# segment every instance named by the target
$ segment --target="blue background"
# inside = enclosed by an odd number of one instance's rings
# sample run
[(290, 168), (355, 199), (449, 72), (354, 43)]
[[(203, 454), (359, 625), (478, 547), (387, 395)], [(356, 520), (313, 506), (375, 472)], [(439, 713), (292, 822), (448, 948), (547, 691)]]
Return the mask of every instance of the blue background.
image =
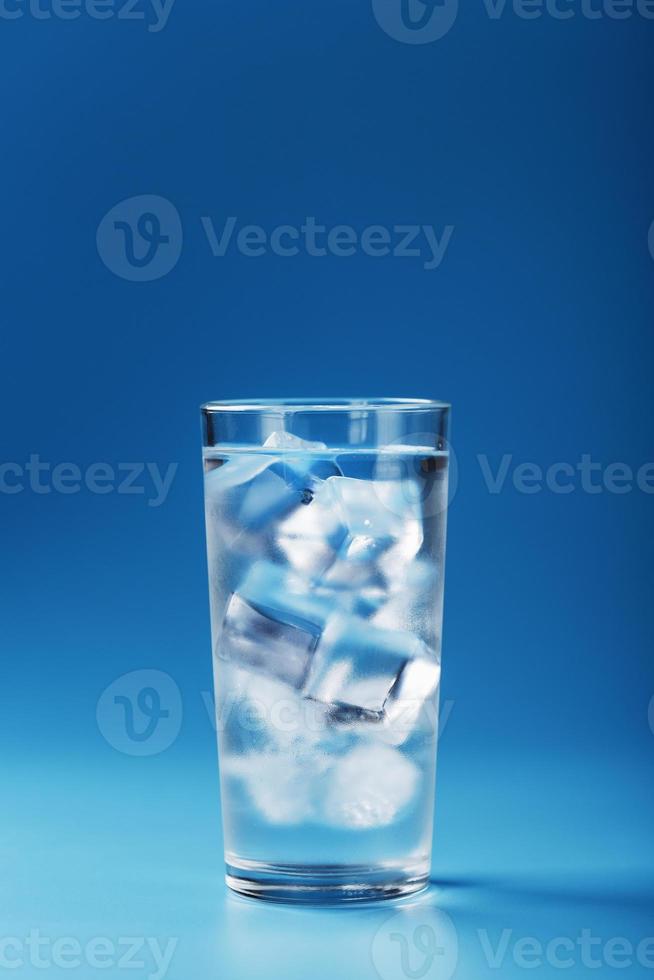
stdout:
[[(636, 487), (625, 493), (575, 491), (520, 493), (511, 477), (521, 463), (625, 462), (635, 470), (652, 459), (654, 260), (647, 243), (654, 212), (652, 116), (654, 19), (521, 18), (510, 8), (493, 20), (480, 2), (466, 3), (448, 35), (429, 44), (405, 44), (383, 31), (367, 1), (176, 3), (163, 30), (153, 33), (142, 20), (23, 16), (0, 23), (3, 134), (1, 462), (23, 467), (34, 453), (45, 463), (178, 464), (170, 492), (158, 507), (144, 474), (141, 493), (41, 492), (25, 489), (0, 493), (2, 540), (2, 842), (0, 846), (0, 937), (61, 937), (176, 937), (168, 978), (408, 977), (396, 944), (373, 938), (390, 918), (415, 946), (414, 926), (447, 914), (458, 938), (457, 977), (524, 974), (511, 952), (518, 937), (577, 937), (585, 927), (604, 940), (652, 936), (654, 737), (647, 713), (654, 690), (652, 584), (653, 496)], [(442, 699), (451, 705), (440, 747), (433, 889), (426, 897), (398, 908), (311, 912), (257, 906), (224, 893), (214, 735), (202, 695), (212, 689), (197, 406), (209, 398), (363, 394), (434, 396), (451, 401), (459, 485), (450, 510)], [(211, 254), (200, 218), (210, 216), (219, 230), (229, 216), (269, 229), (313, 216), (322, 224), (455, 226), (442, 265), (430, 272), (412, 257)], [(184, 232), (178, 262), (155, 282), (130, 281), (102, 261), (95, 239), (101, 219), (119, 201), (157, 194), (176, 207)], [(96, 721), (97, 702), (108, 684), (139, 668), (168, 673), (181, 693), (171, 746), (146, 756), (129, 755)], [(513, 937), (500, 974), (484, 958), (479, 929)], [(502, 491), (489, 493), (479, 455), (495, 473), (505, 453), (512, 457)], [(424, 975), (448, 979), (455, 964), (438, 958)], [(42, 976), (26, 955), (13, 976)], [(80, 975), (125, 976), (117, 964), (101, 971), (82, 967)], [(652, 974), (635, 962), (623, 976)], [(574, 977), (589, 970), (576, 953)], [(534, 975), (560, 972), (546, 962)], [(151, 976), (148, 964), (127, 976)]]

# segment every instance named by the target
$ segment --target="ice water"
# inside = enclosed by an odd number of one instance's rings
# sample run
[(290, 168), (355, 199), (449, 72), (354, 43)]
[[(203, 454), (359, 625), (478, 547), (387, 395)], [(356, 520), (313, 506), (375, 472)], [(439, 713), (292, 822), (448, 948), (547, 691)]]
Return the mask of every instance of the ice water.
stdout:
[(276, 432), (258, 449), (205, 450), (205, 493), (217, 720), (226, 857), (230, 877), (252, 883), (274, 881), (276, 874), (328, 893), (330, 880), (346, 883), (354, 897), (371, 884), (401, 893), (401, 882), (423, 882), (429, 872), (435, 771), (448, 455), (420, 448), (398, 446), (375, 452), (327, 450), (323, 444), (305, 442), (285, 432)]

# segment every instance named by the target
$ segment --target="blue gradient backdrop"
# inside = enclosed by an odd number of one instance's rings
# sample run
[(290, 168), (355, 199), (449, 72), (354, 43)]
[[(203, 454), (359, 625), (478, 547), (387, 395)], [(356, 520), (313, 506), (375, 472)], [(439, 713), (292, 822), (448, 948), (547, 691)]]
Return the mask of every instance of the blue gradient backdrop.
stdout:
[[(635, 946), (654, 933), (652, 890), (654, 790), (653, 480), (618, 494), (601, 485), (610, 463), (638, 469), (654, 459), (653, 417), (654, 209), (652, 114), (654, 20), (624, 4), (625, 19), (604, 15), (525, 19), (508, 6), (494, 19), (481, 2), (465, 4), (448, 34), (430, 44), (405, 44), (382, 29), (368, 0), (194, 3), (177, 0), (162, 31), (125, 17), (63, 19), (6, 1), (0, 21), (3, 139), (1, 409), (2, 647), (0, 905), (1, 972), (14, 957), (16, 977), (43, 976), (26, 944), (31, 929), (53, 939), (176, 938), (167, 978), (370, 978), (523, 976), (518, 939), (571, 939), (574, 977), (593, 970), (578, 938), (586, 928), (605, 942), (622, 936)], [(433, 889), (419, 901), (395, 908), (314, 912), (260, 907), (224, 894), (214, 734), (202, 695), (212, 690), (197, 406), (208, 398), (355, 393), (432, 396), (451, 400), (459, 485), (450, 510), (442, 698), (450, 710), (440, 747)], [(212, 255), (201, 219), (210, 216), (219, 232), (229, 215), (269, 230), (313, 216), (323, 225), (455, 227), (440, 267), (425, 271), (421, 257), (336, 256)], [(102, 259), (95, 240), (102, 218), (115, 204), (138, 195), (159, 195), (175, 206), (183, 229), (168, 246), (181, 251), (173, 269), (152, 282), (129, 281)], [(100, 694), (118, 677), (141, 668), (165, 672), (180, 690), (169, 747), (142, 757), (123, 752), (126, 733), (103, 733), (95, 717)], [(177, 465), (170, 491), (159, 507), (146, 470), (134, 483), (143, 493), (54, 492), (52, 467), (68, 461), (85, 472), (93, 463)], [(590, 494), (576, 473), (571, 493), (520, 492), (512, 478), (521, 463), (578, 465), (584, 454), (600, 465)], [(155, 976), (153, 961), (143, 954), (141, 967), (80, 965), (76, 976)], [(423, 969), (416, 925), (427, 925), (445, 950)], [(50, 467), (40, 478), (51, 492), (36, 492), (23, 468), (34, 453)], [(643, 950), (620, 971), (627, 977), (653, 975)], [(414, 958), (410, 968), (388, 937), (392, 918)], [(502, 965), (493, 969), (483, 937), (495, 949), (510, 929)], [(487, 484), (506, 455), (507, 479), (495, 494)], [(596, 945), (604, 975), (612, 973), (611, 953)], [(559, 975), (546, 954), (533, 975)], [(44, 946), (54, 976), (71, 974)]]

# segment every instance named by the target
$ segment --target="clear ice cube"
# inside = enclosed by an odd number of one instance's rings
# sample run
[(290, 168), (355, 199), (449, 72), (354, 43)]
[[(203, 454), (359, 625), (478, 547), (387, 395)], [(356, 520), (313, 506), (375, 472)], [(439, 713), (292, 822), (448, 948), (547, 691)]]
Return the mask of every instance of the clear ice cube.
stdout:
[(385, 826), (393, 822), (413, 798), (421, 775), (414, 763), (394, 748), (384, 745), (359, 745), (337, 761), (327, 778), (327, 785), (322, 812), (324, 820), (332, 826), (363, 829), (368, 829)]
[[(240, 781), (254, 808), (269, 824), (292, 825), (314, 817), (319, 806), (322, 789), (321, 777), (333, 763), (334, 747), (334, 730), (325, 707), (308, 701), (281, 681), (231, 665), (228, 684), (236, 701), (233, 712), (225, 714), (225, 723), (221, 728), (221, 771), (224, 777)], [(338, 748), (342, 750), (344, 741), (339, 737)]]
[(366, 619), (373, 617), (380, 611), (387, 597), (383, 588), (374, 586), (366, 587), (360, 587), (354, 590), (343, 587), (323, 585), (319, 583), (314, 586), (314, 593), (337, 608), (341, 611)]
[(239, 595), (234, 593), (229, 601), (217, 650), (220, 657), (277, 678), (296, 688), (301, 687), (309, 667), (311, 656), (317, 643), (317, 636), (299, 627), (274, 619), (252, 606)]
[[(323, 566), (318, 588), (334, 589), (340, 595), (339, 606), (365, 618), (377, 613), (389, 593), (392, 582), (401, 579), (422, 546), (423, 540), (422, 525), (402, 503), (392, 496), (399, 489), (391, 483), (382, 481), (374, 482), (345, 477), (328, 478), (321, 490), (321, 498), (327, 502), (333, 521), (335, 513), (339, 516), (346, 533), (335, 556), (325, 548), (316, 557), (314, 575), (318, 573), (320, 560)], [(386, 506), (389, 500), (393, 502), (393, 507)]]
[(334, 717), (338, 718), (340, 711), (344, 720), (360, 719), (381, 722), (384, 718), (385, 705), (395, 685), (401, 682), (401, 676), (408, 664), (417, 658), (429, 659), (432, 655), (424, 643), (416, 637), (399, 631), (382, 629), (355, 616), (337, 613), (329, 619), (311, 659), (311, 666), (303, 689), (305, 696), (332, 706)]
[(311, 500), (307, 504), (297, 508), (278, 525), (275, 538), (277, 546), (291, 566), (300, 573), (316, 578), (324, 573), (336, 561), (338, 550), (347, 538), (347, 529), (340, 519), (338, 510), (335, 503), (328, 479), (317, 488)]
[(313, 817), (316, 794), (311, 772), (308, 766), (285, 753), (273, 751), (251, 753), (241, 757), (228, 760), (226, 765), (222, 764), (223, 776), (239, 778), (243, 782), (252, 803), (259, 813), (268, 823), (278, 825), (295, 825)]
[(217, 642), (217, 654), (220, 658), (280, 680), (294, 688), (301, 688), (307, 675), (312, 657), (324, 625), (335, 608), (334, 603), (328, 595), (320, 595), (308, 589), (301, 578), (269, 562), (260, 561), (254, 563), (236, 591), (229, 600)]
[(284, 430), (275, 430), (266, 439), (263, 444), (264, 448), (268, 448), (277, 450), (307, 452), (310, 451), (320, 451), (327, 450), (327, 446), (324, 442), (304, 440), (297, 436)]
[(260, 561), (252, 564), (245, 578), (241, 581), (237, 590), (240, 596), (264, 614), (275, 620), (303, 629), (315, 635), (319, 634), (336, 606), (327, 594), (319, 594), (311, 588), (305, 577), (267, 561)]
[(341, 509), (344, 521), (353, 536), (357, 535), (370, 536), (377, 538), (389, 537), (396, 538), (402, 534), (405, 523), (410, 522), (420, 525), (420, 512), (413, 494), (408, 493), (404, 483), (396, 480), (363, 480), (347, 477), (334, 476), (329, 481)]
[(380, 559), (386, 550), (393, 545), (393, 539), (389, 537), (377, 538), (367, 535), (356, 535), (345, 540), (341, 547), (335, 560), (322, 579), (323, 583), (331, 587), (349, 589), (376, 588), (384, 588), (385, 582), (379, 566)]
[(423, 543), (423, 530), (420, 522), (410, 519), (403, 523), (402, 527), (398, 529), (395, 539), (391, 542), (389, 547), (383, 550), (379, 557), (379, 566), (388, 583), (392, 583), (396, 581), (402, 581), (421, 548)]
[(320, 481), (342, 474), (340, 469), (332, 459), (321, 458), (318, 454), (328, 448), (323, 442), (305, 440), (285, 431), (277, 431), (270, 434), (264, 442), (264, 448), (273, 449), (282, 453), (271, 467), (271, 471), (282, 478), (289, 485), (303, 491), (303, 503), (309, 503)]
[[(439, 684), (441, 669), (437, 659), (417, 658), (406, 663), (384, 706), (383, 726), (376, 733), (383, 741), (396, 746), (401, 745), (409, 739), (418, 729), (421, 717), (428, 703), (432, 703), (436, 715), (436, 705), (431, 699)], [(427, 718), (426, 731), (434, 731), (434, 719)]]
[(247, 667), (230, 664), (225, 670), (221, 692), (227, 691), (227, 695), (219, 696), (216, 708), (216, 723), (221, 736), (221, 757), (242, 756), (249, 753), (267, 751), (287, 751), (298, 757), (333, 739), (334, 733), (327, 706), (306, 699), (284, 682), (263, 673), (250, 671)]
[(272, 519), (290, 510), (300, 502), (299, 494), (271, 469), (276, 458), (265, 455), (235, 455), (220, 466), (207, 472), (205, 480), (207, 507), (222, 526), (230, 529), (232, 538), (250, 530), (255, 530), (264, 526)]
[(416, 516), (414, 509), (406, 499), (403, 486), (397, 481), (368, 481), (345, 477), (332, 477), (325, 484), (336, 501), (343, 521), (349, 533), (348, 539), (341, 547), (337, 560), (329, 570), (326, 582), (353, 588), (364, 586), (387, 587), (394, 580), (400, 579), (418, 554), (423, 544), (423, 524)]
[[(273, 521), (281, 519), (302, 504), (309, 505), (324, 480), (339, 474), (340, 470), (333, 461), (313, 457), (310, 450), (322, 449), (324, 444), (305, 442), (287, 433), (271, 433), (264, 447), (282, 453), (236, 454), (206, 472), (205, 483), (206, 503), (212, 520), (216, 520), (227, 543), (252, 531), (265, 530)], [(297, 450), (298, 455), (286, 454), (288, 449)]]

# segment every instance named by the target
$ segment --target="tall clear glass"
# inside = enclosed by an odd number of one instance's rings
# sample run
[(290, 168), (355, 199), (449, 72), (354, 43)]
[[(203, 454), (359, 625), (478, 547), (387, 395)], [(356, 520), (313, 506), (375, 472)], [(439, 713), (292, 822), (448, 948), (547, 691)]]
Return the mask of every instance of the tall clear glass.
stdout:
[(436, 754), (447, 495), (449, 405), (434, 400), (379, 399), (281, 400), (209, 403), (203, 407), (205, 496), (214, 672), (227, 884), (241, 894), (282, 901), (321, 902), (352, 901), (409, 894), (427, 885), (430, 867)]

